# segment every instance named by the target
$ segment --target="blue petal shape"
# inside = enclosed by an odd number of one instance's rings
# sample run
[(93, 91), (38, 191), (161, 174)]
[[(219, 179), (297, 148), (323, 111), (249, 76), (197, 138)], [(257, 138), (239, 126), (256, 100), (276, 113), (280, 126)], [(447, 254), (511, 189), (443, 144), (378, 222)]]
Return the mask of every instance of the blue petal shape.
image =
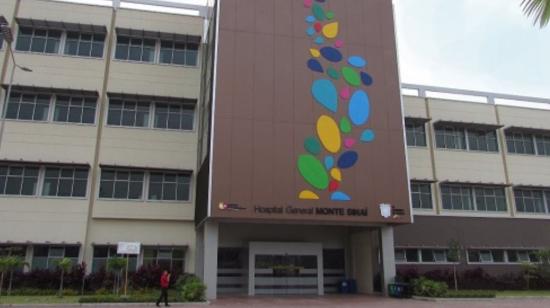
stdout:
[(356, 163), (358, 159), (358, 155), (357, 152), (353, 151), (347, 151), (340, 156), (338, 160), (338, 167), (342, 169), (347, 169), (352, 167)]
[(307, 31), (306, 29), (306, 34), (309, 36), (313, 36), (315, 33), (315, 29), (312, 27), (308, 27)]
[(323, 37), (320, 36), (316, 38), (315, 41), (316, 44), (321, 45), (325, 42)]
[(373, 79), (369, 74), (365, 72), (361, 72), (361, 79), (364, 85), (368, 86), (372, 85), (373, 81)]
[(351, 201), (351, 198), (346, 194), (342, 192), (338, 191), (331, 194), (331, 200), (334, 201)]
[(323, 57), (329, 61), (334, 62), (340, 62), (342, 59), (342, 54), (336, 48), (330, 47), (325, 47), (320, 50), (320, 51)]
[(362, 90), (357, 90), (352, 96), (350, 100), (348, 114), (351, 121), (354, 125), (358, 126), (363, 125), (368, 121), (370, 113), (370, 105), (369, 98), (366, 92)]
[(314, 16), (310, 15), (311, 16), (307, 16), (305, 20), (307, 23), (312, 23), (316, 21), (314, 20), (316, 20)]
[(324, 73), (323, 67), (322, 66), (318, 60), (314, 59), (309, 59), (307, 63), (308, 68), (315, 72)]
[(359, 56), (352, 56), (348, 58), (348, 63), (353, 66), (357, 68), (363, 68), (367, 65), (367, 61), (361, 57)]
[(362, 132), (360, 139), (361, 141), (366, 143), (371, 142), (375, 139), (375, 134), (373, 130), (368, 129)]
[(325, 168), (328, 170), (332, 169), (334, 166), (334, 158), (331, 156), (326, 156), (324, 160)]
[(314, 99), (320, 104), (324, 107), (333, 112), (337, 112), (338, 102), (338, 95), (337, 90), (335, 86), (331, 80), (324, 79), (320, 79), (315, 81), (314, 82), (311, 89)]

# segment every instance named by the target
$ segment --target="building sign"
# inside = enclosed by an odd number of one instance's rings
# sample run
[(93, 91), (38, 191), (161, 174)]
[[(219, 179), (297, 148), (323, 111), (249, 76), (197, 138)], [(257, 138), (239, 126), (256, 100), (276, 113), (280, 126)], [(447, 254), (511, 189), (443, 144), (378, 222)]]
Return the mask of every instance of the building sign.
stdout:
[(117, 254), (132, 255), (139, 255), (140, 253), (141, 244), (138, 242), (119, 242), (117, 246)]
[(359, 1), (318, 0), (266, 1), (246, 0), (240, 1), (220, 0), (219, 4), (215, 97), (212, 130), (210, 217), (260, 220), (264, 219), (285, 220), (340, 221), (398, 223), (410, 223), (410, 210), (401, 100), (397, 64), (392, 5), (390, 1), (367, 0)]

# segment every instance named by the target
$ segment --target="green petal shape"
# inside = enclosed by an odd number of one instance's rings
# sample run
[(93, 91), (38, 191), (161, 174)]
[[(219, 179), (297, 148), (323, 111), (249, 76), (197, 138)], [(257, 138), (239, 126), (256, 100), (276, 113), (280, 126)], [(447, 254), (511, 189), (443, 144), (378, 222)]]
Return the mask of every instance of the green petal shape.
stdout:
[(318, 155), (321, 151), (321, 146), (317, 138), (313, 137), (307, 137), (309, 138), (305, 139), (304, 144), (305, 149), (310, 153), (314, 155)]
[(335, 80), (339, 80), (340, 76), (339, 72), (335, 69), (332, 67), (331, 67), (327, 69), (327, 73), (329, 76), (330, 77)]
[(332, 20), (334, 17), (335, 16), (333, 11), (328, 11), (327, 13), (326, 11), (326, 16), (328, 20)]
[(342, 117), (339, 124), (340, 126), (340, 130), (344, 133), (350, 133), (352, 129), (351, 123), (347, 117)]
[(308, 154), (304, 154), (299, 156), (298, 161), (298, 168), (300, 173), (306, 181), (315, 188), (320, 190), (324, 190), (328, 188), (329, 182), (329, 177), (322, 163), (316, 158), (312, 155)]
[(324, 21), (326, 17), (324, 10), (319, 4), (314, 4), (312, 7), (312, 12), (315, 18), (319, 21)]
[(357, 87), (361, 85), (361, 79), (359, 73), (355, 70), (349, 67), (343, 67), (342, 70), (342, 74), (345, 80), (348, 84), (352, 86)]

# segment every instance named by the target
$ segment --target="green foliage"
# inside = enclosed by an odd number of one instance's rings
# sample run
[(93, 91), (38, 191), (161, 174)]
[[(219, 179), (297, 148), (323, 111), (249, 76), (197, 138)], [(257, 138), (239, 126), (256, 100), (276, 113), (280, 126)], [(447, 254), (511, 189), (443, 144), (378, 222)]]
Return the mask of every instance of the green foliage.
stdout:
[(0, 258), (0, 294), (1, 296), (3, 286), (4, 278), (9, 273), (8, 295), (11, 295), (13, 276), (14, 271), (25, 266), (28, 266), (28, 263), (24, 261), (24, 259), (18, 256), (8, 256)]
[(496, 296), (496, 291), (492, 290), (462, 290), (458, 291), (450, 290), (445, 294), (441, 297), (450, 298), (495, 298)]
[(102, 295), (84, 296), (79, 299), (79, 303), (148, 303), (156, 301), (157, 296), (152, 294), (146, 295), (133, 295), (126, 297), (122, 297), (114, 295)]
[(419, 278), (412, 281), (413, 294), (417, 296), (430, 297), (443, 297), (448, 291), (448, 287), (446, 283), (442, 282), (438, 282), (430, 280), (424, 277)]
[(186, 275), (181, 277), (180, 277), (176, 283), (177, 297), (177, 301), (188, 302), (195, 302), (204, 301), (205, 297), (205, 293), (206, 287), (199, 278), (193, 275)]
[[(26, 288), (19, 288), (13, 290), (12, 293), (13, 296), (47, 296), (58, 295), (58, 290), (48, 289)], [(72, 289), (66, 289), (62, 292), (64, 296), (75, 296), (79, 295), (79, 291)]]
[(541, 28), (545, 27), (550, 21), (550, 0), (522, 0), (521, 5), (525, 14), (529, 17), (534, 17), (534, 24), (538, 23)]
[(461, 249), (461, 245), (459, 241), (452, 239), (454, 240), (449, 241), (448, 246), (448, 250), (447, 255), (448, 261), (453, 262), (460, 262), (460, 258), (462, 247)]
[(55, 259), (54, 263), (59, 269), (66, 273), (67, 272), (72, 268), (73, 263), (71, 259), (69, 258), (64, 258), (56, 260)]
[(127, 260), (124, 258), (118, 257), (114, 257), (116, 258), (110, 258), (107, 263), (107, 266), (108, 270), (116, 272), (122, 271), (126, 266)]

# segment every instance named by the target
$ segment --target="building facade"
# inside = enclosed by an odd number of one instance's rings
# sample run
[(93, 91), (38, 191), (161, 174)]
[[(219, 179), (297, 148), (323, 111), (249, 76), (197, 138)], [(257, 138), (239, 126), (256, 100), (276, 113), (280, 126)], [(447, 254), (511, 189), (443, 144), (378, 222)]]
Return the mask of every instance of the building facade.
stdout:
[[(87, 271), (98, 271), (110, 257), (116, 256), (116, 246), (119, 241), (141, 242), (141, 254), (130, 262), (133, 269), (143, 264), (161, 264), (174, 270), (194, 272), (195, 236), (194, 213), (198, 134), (197, 114), (200, 108), (201, 59), (200, 55), (204, 26), (204, 18), (120, 8), (75, 4), (55, 1), (25, 0), (0, 2), (0, 12), (10, 23), (14, 36), (14, 58), (17, 64), (33, 71), (15, 70), (9, 99), (5, 107), (5, 117), (0, 138), (0, 195), (0, 238), (2, 254), (16, 254), (25, 257), (33, 269), (55, 268), (54, 260), (64, 256), (87, 264)], [(4, 41), (1, 52), (3, 96), (7, 93), (13, 63)]]
[[(0, 255), (24, 256), (33, 269), (55, 268), (54, 260), (65, 257), (87, 264), (87, 272), (99, 271), (116, 252), (117, 242), (140, 242), (140, 254), (131, 259), (132, 270), (151, 263), (177, 271), (195, 273), (206, 282), (209, 299), (221, 294), (322, 294), (336, 292), (342, 279), (355, 279), (359, 293), (382, 292), (398, 271), (416, 270), (422, 272), (452, 268), (447, 252), (451, 239), (463, 246), (460, 270), (482, 268), (495, 275), (519, 270), (522, 262), (538, 262), (533, 252), (550, 246), (550, 155), (550, 112), (547, 100), (399, 84), (391, 1), (221, 0), (209, 8), (170, 4), (174, 10), (195, 10), (197, 14), (165, 13), (119, 7), (94, 6), (47, 0), (0, 1), (0, 13), (10, 23), (14, 37), (12, 59), (3, 40), (0, 52), (4, 116), (0, 129)], [(522, 107), (520, 101), (539, 103)], [(13, 72), (13, 58), (19, 66)]]
[(481, 268), (493, 276), (521, 271), (521, 263), (526, 262), (537, 262), (536, 251), (550, 247), (550, 239), (546, 234), (550, 231), (549, 210), (550, 165), (549, 153), (550, 119), (549, 100), (545, 99), (436, 88), (411, 86), (413, 96), (404, 95), (404, 102), (414, 219), (414, 224), (397, 228), (395, 241), (397, 269), (404, 271), (414, 269), (420, 272), (451, 269), (453, 264), (447, 257), (447, 249), (451, 240), (457, 241), (463, 249), (459, 268), (463, 270)]

